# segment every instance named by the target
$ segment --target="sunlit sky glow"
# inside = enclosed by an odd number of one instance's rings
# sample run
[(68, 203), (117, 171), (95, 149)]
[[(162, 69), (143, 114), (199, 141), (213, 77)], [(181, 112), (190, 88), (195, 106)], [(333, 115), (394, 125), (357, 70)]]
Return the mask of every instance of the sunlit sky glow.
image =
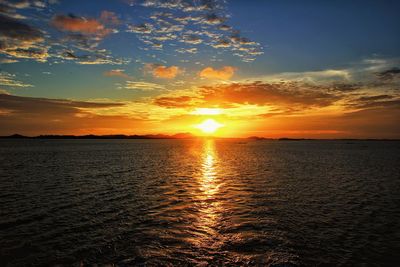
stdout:
[(211, 120), (222, 126), (213, 133), (218, 136), (233, 137), (259, 136), (268, 137), (343, 138), (400, 138), (400, 22), (398, 1), (281, 1), (158, 0), (83, 1), (67, 0), (2, 0), (0, 6), (0, 135), (19, 133), (28, 135), (49, 134), (172, 134), (186, 132), (201, 134), (195, 126)]

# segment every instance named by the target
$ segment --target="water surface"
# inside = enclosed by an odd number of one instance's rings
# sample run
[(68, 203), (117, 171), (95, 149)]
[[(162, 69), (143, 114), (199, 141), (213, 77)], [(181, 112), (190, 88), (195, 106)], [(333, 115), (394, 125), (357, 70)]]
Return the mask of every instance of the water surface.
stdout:
[(95, 264), (115, 264), (121, 266), (193, 266), (237, 266), (241, 265), (302, 266), (393, 266), (400, 261), (400, 142), (378, 141), (249, 141), (227, 140), (0, 140), (0, 266)]

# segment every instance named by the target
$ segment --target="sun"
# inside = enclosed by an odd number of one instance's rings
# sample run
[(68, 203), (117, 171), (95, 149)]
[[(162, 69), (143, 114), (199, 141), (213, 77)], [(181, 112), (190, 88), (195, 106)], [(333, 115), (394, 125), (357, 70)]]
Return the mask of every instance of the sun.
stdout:
[(202, 131), (207, 134), (211, 134), (216, 132), (219, 128), (223, 127), (223, 124), (218, 123), (218, 122), (213, 119), (208, 119), (202, 122), (202, 123), (197, 125), (196, 128), (200, 129)]

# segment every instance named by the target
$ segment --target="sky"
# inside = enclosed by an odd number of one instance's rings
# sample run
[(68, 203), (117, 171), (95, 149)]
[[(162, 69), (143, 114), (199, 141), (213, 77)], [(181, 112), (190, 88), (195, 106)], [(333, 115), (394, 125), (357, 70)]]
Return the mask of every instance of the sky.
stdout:
[[(322, 1), (250, 0), (98, 0), (94, 1), (58, 0), (0, 0), (0, 135), (19, 134), (31, 135), (48, 134), (162, 134), (187, 133), (231, 137), (356, 138), (400, 138), (400, 30), (399, 1)], [(216, 131), (211, 133), (201, 126), (211, 119)]]

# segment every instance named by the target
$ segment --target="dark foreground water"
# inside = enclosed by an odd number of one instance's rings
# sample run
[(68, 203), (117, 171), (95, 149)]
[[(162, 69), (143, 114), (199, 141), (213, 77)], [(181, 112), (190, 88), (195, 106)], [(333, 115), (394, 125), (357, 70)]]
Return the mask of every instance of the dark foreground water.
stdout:
[(194, 265), (231, 266), (255, 265), (264, 266), (400, 266), (400, 142), (368, 141), (349, 142), (343, 141), (273, 141), (153, 140), (0, 140), (0, 266), (55, 265), (104, 264), (154, 266), (190, 266)]

